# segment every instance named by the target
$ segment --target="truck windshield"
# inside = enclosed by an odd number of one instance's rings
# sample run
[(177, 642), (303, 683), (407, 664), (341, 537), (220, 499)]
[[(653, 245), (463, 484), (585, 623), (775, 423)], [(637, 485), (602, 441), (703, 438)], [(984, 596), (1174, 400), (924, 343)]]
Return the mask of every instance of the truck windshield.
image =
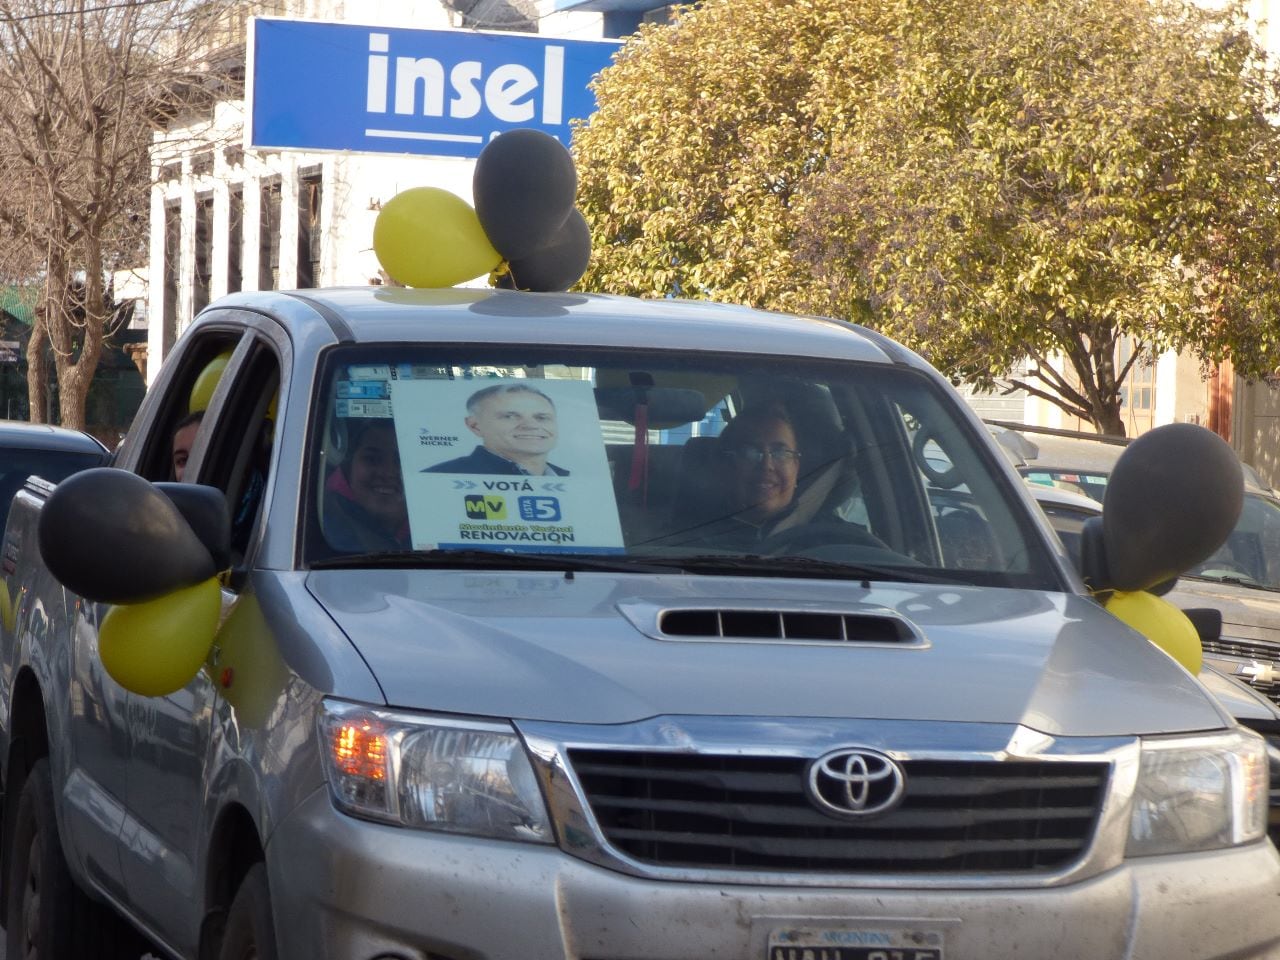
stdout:
[(903, 367), (786, 357), (476, 346), (437, 348), (377, 345), (336, 349), (327, 354), (314, 438), (305, 552), (308, 563), (327, 566), (393, 564), (545, 566), (554, 557), (572, 566), (815, 576), (847, 576), (1061, 588), (1047, 548), (986, 438), (959, 412), (957, 402), (927, 376)]
[(1240, 518), (1227, 540), (1209, 559), (1188, 571), (1184, 576), (1199, 579), (1220, 581), (1269, 590), (1280, 590), (1280, 501), (1262, 494), (1246, 491)]

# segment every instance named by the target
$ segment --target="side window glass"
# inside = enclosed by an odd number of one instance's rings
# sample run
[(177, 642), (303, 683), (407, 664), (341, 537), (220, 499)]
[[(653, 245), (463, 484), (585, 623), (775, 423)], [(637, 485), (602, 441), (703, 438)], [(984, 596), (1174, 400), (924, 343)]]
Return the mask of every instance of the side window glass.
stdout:
[[(232, 524), (232, 552), (234, 565), (239, 565), (250, 551), (259, 522), (269, 473), (275, 439), (275, 418), (276, 398), (280, 382), (280, 366), (274, 355), (265, 344), (259, 344), (236, 374), (232, 390), (208, 436), (206, 451), (202, 459), (201, 481), (218, 487), (225, 492)], [(201, 430), (209, 430), (211, 425), (203, 424)]]
[[(195, 479), (186, 474), (186, 465), (203, 431), (204, 412), (221, 371), (225, 369), (241, 334), (214, 330), (188, 348), (174, 376), (156, 397), (154, 408), (140, 411), (139, 416), (151, 416), (154, 427), (134, 440), (143, 439), (144, 447), (136, 452), (139, 458), (132, 468), (146, 479), (155, 482)], [(119, 456), (127, 456), (129, 451), (122, 447)]]

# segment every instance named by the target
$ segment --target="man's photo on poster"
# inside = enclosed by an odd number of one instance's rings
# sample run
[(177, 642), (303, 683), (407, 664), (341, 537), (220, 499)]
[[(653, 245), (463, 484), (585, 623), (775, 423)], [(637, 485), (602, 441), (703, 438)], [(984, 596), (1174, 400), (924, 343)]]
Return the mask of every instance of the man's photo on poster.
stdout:
[(552, 398), (536, 384), (520, 380), (507, 380), (477, 389), (468, 396), (463, 421), (467, 430), (480, 440), (470, 453), (423, 468), (422, 472), (538, 476), (569, 476), (569, 470), (552, 462), (549, 458), (559, 439), (558, 410)]

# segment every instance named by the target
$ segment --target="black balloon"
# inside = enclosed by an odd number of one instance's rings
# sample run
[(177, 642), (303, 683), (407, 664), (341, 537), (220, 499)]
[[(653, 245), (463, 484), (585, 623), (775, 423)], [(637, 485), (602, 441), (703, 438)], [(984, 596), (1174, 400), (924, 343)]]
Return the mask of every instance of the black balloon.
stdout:
[(508, 261), (525, 258), (554, 239), (572, 210), (577, 186), (577, 175), (571, 155), (554, 137), (534, 129), (518, 129), (503, 133), (489, 142), (478, 156), (473, 177), (473, 197), (476, 214), (489, 241), (502, 257)]
[(39, 548), (47, 569), (64, 586), (88, 600), (117, 604), (141, 603), (208, 579), (217, 572), (216, 563), (174, 503), (154, 485), (130, 472), (114, 468), (95, 468), (72, 475), (60, 482), (41, 509), (37, 534)]
[(561, 228), (548, 244), (523, 258), (509, 261), (509, 273), (499, 278), (500, 285), (521, 290), (543, 292), (568, 290), (583, 274), (589, 262), (591, 246), (589, 227), (579, 210), (573, 209)]
[(1193, 424), (1179, 423), (1160, 426), (1136, 438), (1118, 459), (1107, 483), (1102, 521), (1106, 560), (1112, 586), (1121, 591), (1147, 590), (1168, 581), (1208, 558), (1225, 542), (1238, 520), (1243, 504), (1243, 473), (1238, 457), (1228, 444), (1213, 432)]

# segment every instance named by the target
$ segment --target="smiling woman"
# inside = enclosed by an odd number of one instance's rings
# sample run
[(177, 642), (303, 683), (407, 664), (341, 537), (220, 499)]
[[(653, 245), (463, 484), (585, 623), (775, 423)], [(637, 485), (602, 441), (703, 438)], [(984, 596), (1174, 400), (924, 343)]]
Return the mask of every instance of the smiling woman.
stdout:
[(715, 465), (736, 509), (719, 522), (705, 529), (701, 534), (708, 546), (745, 549), (774, 532), (793, 511), (800, 470), (801, 453), (790, 415), (783, 406), (773, 406), (762, 410), (749, 410), (732, 420), (720, 436), (718, 446), (719, 462)]
[(349, 453), (342, 464), (328, 475), (325, 488), (325, 536), (335, 547), (355, 550), (384, 550), (408, 546), (408, 528), (403, 484), (393, 423), (389, 420), (353, 421), (348, 430)]

